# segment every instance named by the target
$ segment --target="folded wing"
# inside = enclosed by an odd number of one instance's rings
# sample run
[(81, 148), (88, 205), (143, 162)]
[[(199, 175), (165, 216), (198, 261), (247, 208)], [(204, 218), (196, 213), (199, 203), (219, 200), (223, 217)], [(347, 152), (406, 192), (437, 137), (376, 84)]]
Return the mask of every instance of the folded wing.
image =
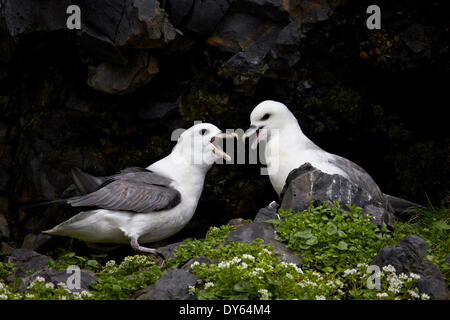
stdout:
[(148, 170), (141, 168), (130, 168), (122, 171), (118, 174), (107, 178), (103, 183), (98, 186), (97, 190), (81, 196), (68, 199), (67, 202), (75, 207), (90, 206), (112, 210), (127, 211), (139, 213), (146, 213), (156, 211), (171, 209), (180, 203), (181, 199), (181, 195), (177, 190), (170, 186), (172, 180), (168, 178)]

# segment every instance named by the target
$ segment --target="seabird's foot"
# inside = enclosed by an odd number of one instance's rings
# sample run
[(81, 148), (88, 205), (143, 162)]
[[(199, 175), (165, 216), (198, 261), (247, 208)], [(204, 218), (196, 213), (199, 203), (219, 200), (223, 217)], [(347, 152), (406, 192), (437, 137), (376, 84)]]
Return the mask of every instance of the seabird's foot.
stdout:
[(132, 238), (130, 243), (132, 248), (137, 251), (154, 255), (159, 255), (159, 254), (156, 249), (149, 248), (141, 246), (139, 244), (136, 238)]

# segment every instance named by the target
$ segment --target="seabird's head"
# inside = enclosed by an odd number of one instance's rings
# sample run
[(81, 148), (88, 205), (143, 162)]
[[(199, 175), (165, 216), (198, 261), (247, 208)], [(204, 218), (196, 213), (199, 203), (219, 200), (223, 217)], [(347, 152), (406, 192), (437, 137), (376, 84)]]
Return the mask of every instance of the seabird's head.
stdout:
[(176, 148), (180, 149), (183, 155), (191, 164), (203, 167), (209, 167), (218, 159), (222, 158), (228, 161), (231, 160), (230, 156), (223, 151), (222, 146), (223, 139), (238, 137), (235, 133), (229, 134), (224, 133), (214, 125), (209, 123), (202, 123), (193, 126), (183, 132), (178, 140)]
[(250, 116), (250, 120), (251, 124), (249, 128), (243, 136), (243, 140), (253, 135), (257, 135), (251, 146), (252, 149), (255, 149), (258, 143), (267, 139), (269, 130), (281, 130), (288, 123), (294, 121), (298, 123), (294, 116), (284, 104), (270, 100), (266, 100), (257, 105), (253, 110)]

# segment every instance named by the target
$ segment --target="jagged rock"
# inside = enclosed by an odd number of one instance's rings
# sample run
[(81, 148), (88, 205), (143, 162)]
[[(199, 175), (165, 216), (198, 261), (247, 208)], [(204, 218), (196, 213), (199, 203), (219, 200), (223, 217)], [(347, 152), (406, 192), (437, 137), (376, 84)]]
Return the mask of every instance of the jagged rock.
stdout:
[(0, 174), (0, 191), (6, 191), (8, 188), (8, 184), (10, 180), (10, 178), (9, 169), (11, 164), (12, 158), (12, 147), (8, 145), (0, 144), (0, 172), (3, 174)]
[(166, 12), (160, 8), (158, 0), (110, 0), (99, 2), (85, 0), (82, 5), (84, 14), (84, 23), (100, 31), (110, 39), (116, 46), (125, 46), (137, 48), (153, 48), (165, 46), (169, 42), (175, 39), (176, 35), (176, 31), (172, 24), (170, 23)]
[[(299, 266), (303, 265), (301, 259), (290, 249), (282, 243), (276, 240), (276, 233), (275, 228), (271, 223), (263, 222), (272, 218), (272, 217), (266, 214), (267, 220), (263, 218), (263, 214), (259, 214), (259, 222), (255, 222), (241, 226), (237, 229), (230, 232), (225, 239), (225, 244), (230, 241), (250, 243), (257, 239), (263, 239), (265, 243), (270, 244), (274, 247), (274, 251), (280, 256), (281, 260), (287, 263), (294, 263)], [(267, 210), (273, 210), (270, 206)]]
[(114, 64), (119, 64), (123, 65), (128, 63), (128, 58), (116, 44), (109, 38), (103, 34), (92, 28), (85, 26), (81, 30), (79, 41), (80, 52), (85, 55), (90, 57), (94, 57), (103, 62), (108, 62)]
[(330, 175), (322, 172), (307, 163), (296, 169), (290, 172), (280, 198), (282, 198), (281, 207), (284, 210), (291, 208), (294, 213), (308, 208), (312, 200), (315, 200), (318, 205), (327, 202), (331, 204), (335, 200), (339, 201), (345, 210), (345, 204), (355, 205), (362, 208), (363, 212), (371, 216), (371, 221), (380, 226), (384, 222), (387, 226), (393, 227), (393, 214), (387, 209), (388, 203), (381, 203), (375, 200), (373, 196), (359, 186), (351, 182), (342, 176), (336, 174)]
[(235, 218), (228, 221), (227, 225), (234, 226), (238, 226), (242, 225), (246, 223), (244, 219), (242, 218)]
[(279, 205), (277, 202), (273, 201), (266, 207), (260, 209), (254, 219), (254, 222), (264, 222), (268, 220), (275, 219), (280, 219), (280, 218), (277, 212)]
[(425, 33), (425, 29), (422, 25), (414, 24), (401, 33), (401, 38), (408, 48), (412, 50), (416, 54), (420, 53), (426, 50), (429, 46), (429, 40)]
[(71, 0), (63, 0), (59, 1), (45, 0), (36, 1), (32, 0), (25, 0), (21, 1), (5, 1), (4, 8), (4, 18), (10, 34), (13, 37), (32, 32), (39, 31), (52, 31), (66, 29), (66, 23), (67, 17), (66, 10), (71, 4)]
[(289, 20), (289, 12), (294, 8), (295, 4), (293, 1), (273, 0), (242, 0), (240, 1), (236, 1), (235, 6), (237, 10), (241, 12), (245, 12), (250, 14), (264, 19), (269, 19), (281, 23), (287, 23)]
[(302, 29), (302, 19), (296, 19), (283, 28), (278, 35), (275, 45), (271, 51), (271, 57), (275, 61), (271, 63), (271, 67), (277, 70), (287, 69), (295, 65), (300, 59), (300, 54), (301, 50), (299, 50), (301, 42), (301, 40), (304, 36)]
[(175, 242), (177, 243), (173, 243), (166, 246), (157, 248), (157, 252), (165, 259), (172, 258), (170, 259), (175, 259), (175, 257), (173, 253), (174, 251), (182, 242)]
[(170, 19), (174, 26), (179, 26), (188, 15), (191, 11), (194, 4), (194, 0), (168, 0), (167, 2), (169, 15)]
[(140, 119), (147, 120), (159, 120), (163, 119), (174, 111), (178, 111), (180, 107), (179, 101), (174, 101), (172, 102), (151, 102), (146, 105), (139, 108), (138, 113)]
[(97, 67), (89, 66), (88, 85), (101, 92), (108, 94), (125, 94), (130, 93), (147, 84), (159, 71), (158, 61), (146, 52), (141, 52), (138, 54), (134, 54), (127, 65), (115, 65), (106, 62), (101, 64)]
[(415, 208), (425, 208), (419, 204), (410, 201), (397, 197), (385, 194), (383, 195), (386, 197), (394, 211), (394, 214), (397, 215), (408, 211), (408, 209)]
[(191, 265), (195, 262), (197, 262), (201, 264), (203, 263), (207, 265), (211, 264), (212, 262), (210, 259), (204, 256), (201, 256), (190, 259), (186, 264), (184, 264), (181, 268), (181, 269), (189, 272), (192, 270)]
[(6, 262), (13, 263), (16, 269), (8, 278), (8, 280), (14, 279), (19, 277), (23, 277), (31, 272), (34, 272), (46, 266), (50, 259), (48, 256), (42, 255), (34, 251), (26, 249), (15, 249), (9, 257)]
[(3, 242), (1, 244), (1, 255), (6, 256), (8, 256), (12, 254), (16, 248), (15, 245), (15, 243), (11, 243)]
[(425, 255), (427, 251), (427, 246), (426, 241), (414, 235), (403, 238), (400, 242), (393, 246), (387, 246), (380, 250), (376, 257), (372, 260), (371, 265), (376, 265), (380, 267), (391, 265), (395, 268), (397, 273), (415, 273), (421, 276), (417, 285), (419, 292), (428, 294), (432, 299), (441, 300), (448, 300), (448, 290), (447, 285), (438, 266), (425, 259)]
[[(305, 0), (300, 2), (299, 6), (293, 13), (293, 15), (301, 19), (303, 25), (302, 30), (305, 33), (311, 30), (317, 22), (325, 21), (329, 19), (333, 12), (333, 8), (334, 7), (339, 5), (339, 1), (315, 0)], [(330, 6), (329, 2), (333, 3), (333, 6)]]
[(220, 75), (226, 78), (231, 77), (235, 86), (249, 85), (255, 85), (263, 74), (268, 70), (268, 65), (263, 61), (269, 51), (275, 43), (279, 33), (280, 29), (277, 25), (268, 30), (266, 34), (261, 37), (246, 50), (238, 53), (224, 63), (219, 72)]
[(96, 275), (94, 272), (86, 270), (80, 270), (79, 279), (80, 281), (78, 289), (76, 286), (76, 282), (72, 280), (74, 275), (75, 270), (56, 270), (52, 268), (46, 268), (36, 272), (29, 276), (22, 279), (21, 283), (18, 290), (23, 292), (26, 291), (31, 282), (38, 277), (44, 278), (46, 282), (51, 282), (56, 286), (60, 283), (64, 283), (67, 287), (72, 293), (76, 292), (80, 292), (88, 289), (90, 284), (96, 280)]
[(8, 206), (8, 202), (9, 204), (8, 198), (2, 197), (0, 197), (0, 239), (4, 238), (8, 239), (10, 235), (10, 233), (7, 220), (5, 215), (7, 214)]
[(186, 24), (185, 28), (191, 31), (204, 35), (208, 34), (213, 31), (219, 22), (224, 16), (230, 6), (229, 1), (225, 0), (194, 0), (194, 4), (190, 18)]
[(216, 29), (213, 35), (207, 39), (208, 44), (216, 47), (223, 51), (228, 52), (236, 53), (247, 49), (256, 41), (269, 31), (274, 25), (273, 23), (268, 23), (256, 17), (247, 14), (235, 13), (234, 14), (226, 16)]
[(147, 287), (144, 294), (140, 295), (136, 300), (193, 300), (194, 296), (189, 294), (189, 286), (195, 286), (197, 282), (198, 278), (194, 275), (186, 271), (172, 267), (159, 279), (153, 284)]
[(53, 237), (41, 233), (37, 235), (31, 233), (27, 235), (26, 235), (23, 241), (22, 245), (22, 249), (35, 250), (39, 249), (42, 246)]

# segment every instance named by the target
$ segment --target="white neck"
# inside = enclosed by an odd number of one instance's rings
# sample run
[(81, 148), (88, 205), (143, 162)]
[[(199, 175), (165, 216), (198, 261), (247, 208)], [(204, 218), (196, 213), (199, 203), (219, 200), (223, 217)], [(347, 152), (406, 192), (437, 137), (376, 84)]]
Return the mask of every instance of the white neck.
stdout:
[(178, 148), (175, 147), (171, 154), (147, 167), (147, 169), (165, 176), (173, 180), (174, 186), (182, 195), (189, 196), (199, 199), (202, 191), (205, 177), (209, 168), (193, 165), (183, 155)]

